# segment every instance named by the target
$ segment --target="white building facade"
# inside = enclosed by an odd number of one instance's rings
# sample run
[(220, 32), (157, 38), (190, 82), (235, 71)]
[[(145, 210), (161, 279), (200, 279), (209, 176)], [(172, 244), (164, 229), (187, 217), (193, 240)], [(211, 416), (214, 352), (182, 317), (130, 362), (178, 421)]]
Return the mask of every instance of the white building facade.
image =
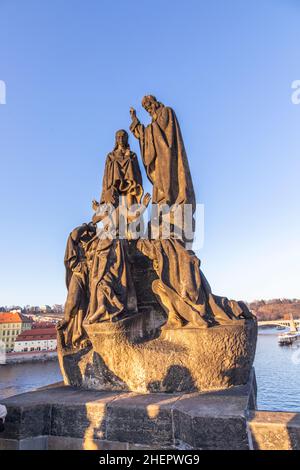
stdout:
[(29, 331), (25, 331), (17, 337), (14, 348), (14, 352), (22, 352), (45, 351), (55, 351), (57, 348), (56, 330), (51, 328), (46, 328), (44, 329), (33, 329)]

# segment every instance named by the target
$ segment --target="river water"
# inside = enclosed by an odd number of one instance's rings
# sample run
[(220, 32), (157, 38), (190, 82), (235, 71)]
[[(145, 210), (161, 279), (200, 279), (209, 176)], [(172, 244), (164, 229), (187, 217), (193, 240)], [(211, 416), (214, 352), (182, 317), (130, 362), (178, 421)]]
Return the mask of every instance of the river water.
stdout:
[(254, 365), (255, 367), (258, 390), (257, 403), (258, 401), (258, 409), (263, 410), (285, 411), (300, 412), (300, 341), (290, 346), (279, 346), (277, 340), (277, 335), (282, 332), (273, 328), (265, 329), (259, 331), (255, 361)]
[[(272, 329), (267, 329), (259, 331), (257, 349), (254, 367), (255, 366), (258, 388), (258, 409), (265, 410), (288, 411), (300, 412), (300, 342), (291, 346), (278, 346), (277, 341), (278, 330)], [(58, 362), (54, 361), (43, 363), (32, 363), (0, 366), (0, 399), (32, 390), (61, 381), (62, 377), (59, 368)]]

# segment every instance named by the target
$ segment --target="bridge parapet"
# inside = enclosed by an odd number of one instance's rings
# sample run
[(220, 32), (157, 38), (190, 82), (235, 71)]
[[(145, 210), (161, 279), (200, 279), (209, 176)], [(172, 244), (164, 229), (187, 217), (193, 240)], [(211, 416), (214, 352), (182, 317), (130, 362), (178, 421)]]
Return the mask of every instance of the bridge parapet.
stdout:
[(253, 447), (256, 450), (300, 450), (300, 413), (279, 412), (261, 411), (253, 411), (248, 418), (248, 427), (251, 434)]
[[(288, 320), (265, 320), (261, 321), (258, 321), (258, 326), (284, 326), (289, 327), (290, 325), (290, 321)], [(300, 328), (300, 320), (298, 319), (299, 320), (294, 320), (296, 327)]]

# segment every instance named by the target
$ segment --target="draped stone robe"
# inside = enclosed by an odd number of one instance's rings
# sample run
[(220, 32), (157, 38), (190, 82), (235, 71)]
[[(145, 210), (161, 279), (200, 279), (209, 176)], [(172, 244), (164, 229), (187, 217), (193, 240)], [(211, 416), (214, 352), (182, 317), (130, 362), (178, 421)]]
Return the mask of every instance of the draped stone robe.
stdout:
[[(96, 315), (95, 321), (99, 322), (106, 321), (112, 321), (121, 314), (137, 313), (137, 302), (135, 290), (132, 279), (130, 267), (127, 253), (128, 251), (128, 244), (127, 240), (119, 239), (102, 239), (100, 238), (97, 243), (92, 262), (90, 272), (90, 297), (87, 317), (89, 320)], [(101, 313), (97, 314), (100, 308)]]
[(65, 306), (65, 317), (68, 321), (68, 325), (64, 331), (65, 345), (69, 347), (79, 348), (86, 335), (83, 321), (92, 319), (101, 307), (101, 314), (97, 315), (96, 322), (111, 321), (120, 314), (136, 313), (137, 309), (136, 295), (132, 279), (128, 257), (128, 240), (103, 238), (98, 234), (84, 241), (81, 237), (78, 241), (72, 236), (73, 230), (68, 239), (65, 256), (66, 276), (66, 282), (68, 290), (67, 300)]
[(161, 105), (157, 111), (157, 115), (150, 125), (144, 127), (135, 116), (130, 128), (134, 135), (139, 141), (142, 158), (149, 179), (153, 185), (152, 203), (174, 205), (191, 204), (193, 213), (195, 210), (195, 195), (188, 162), (179, 124), (175, 113), (173, 109)]
[(64, 332), (65, 342), (66, 346), (80, 347), (81, 342), (87, 337), (83, 327), (83, 321), (87, 313), (89, 301), (89, 267), (93, 254), (94, 243), (92, 237), (86, 237), (86, 241), (81, 238), (77, 239), (75, 235), (78, 229), (74, 229), (68, 238), (65, 254), (64, 262), (66, 270), (66, 284), (68, 292), (65, 308), (65, 317), (68, 321), (68, 325)]
[(100, 201), (102, 203), (114, 203), (114, 197), (115, 193), (129, 195), (132, 197), (132, 203), (139, 203), (143, 193), (142, 178), (136, 154), (128, 149), (124, 152), (121, 152), (116, 149), (108, 154), (106, 160), (102, 186), (102, 193)]
[(152, 284), (152, 288), (162, 306), (168, 315), (168, 324), (179, 326), (189, 324), (198, 327), (207, 327), (219, 324), (224, 325), (247, 318), (252, 318), (252, 315), (245, 304), (214, 295), (207, 280), (200, 268), (200, 262), (193, 252), (186, 249), (182, 241), (173, 239), (161, 240), (144, 240), (140, 239), (137, 244), (138, 249), (146, 256), (153, 261), (158, 277)]

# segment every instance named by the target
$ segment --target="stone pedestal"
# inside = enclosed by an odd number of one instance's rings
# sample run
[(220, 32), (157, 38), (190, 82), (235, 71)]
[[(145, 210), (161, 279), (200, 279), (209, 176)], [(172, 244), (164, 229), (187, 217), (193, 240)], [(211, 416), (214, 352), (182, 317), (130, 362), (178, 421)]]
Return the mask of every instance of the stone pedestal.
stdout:
[(248, 449), (251, 444), (248, 440), (247, 423), (248, 409), (255, 407), (256, 390), (254, 373), (252, 373), (247, 385), (234, 387), (228, 390), (208, 393), (176, 394), (155, 393), (142, 395), (132, 393), (87, 391), (65, 386), (53, 388), (27, 393), (4, 400), (8, 413), (5, 432), (0, 435), (0, 449), (99, 449), (103, 450), (158, 449)]
[(252, 320), (240, 320), (229, 325), (204, 329), (194, 328), (166, 329), (152, 329), (144, 323), (150, 320), (146, 315), (139, 314), (132, 318), (116, 323), (102, 323), (85, 326), (93, 347), (76, 352), (63, 350), (59, 341), (59, 353), (61, 369), (66, 384), (83, 388), (106, 391), (133, 391), (139, 393), (172, 392), (170, 393), (218, 390), (247, 383), (254, 358), (257, 332), (256, 322)]

